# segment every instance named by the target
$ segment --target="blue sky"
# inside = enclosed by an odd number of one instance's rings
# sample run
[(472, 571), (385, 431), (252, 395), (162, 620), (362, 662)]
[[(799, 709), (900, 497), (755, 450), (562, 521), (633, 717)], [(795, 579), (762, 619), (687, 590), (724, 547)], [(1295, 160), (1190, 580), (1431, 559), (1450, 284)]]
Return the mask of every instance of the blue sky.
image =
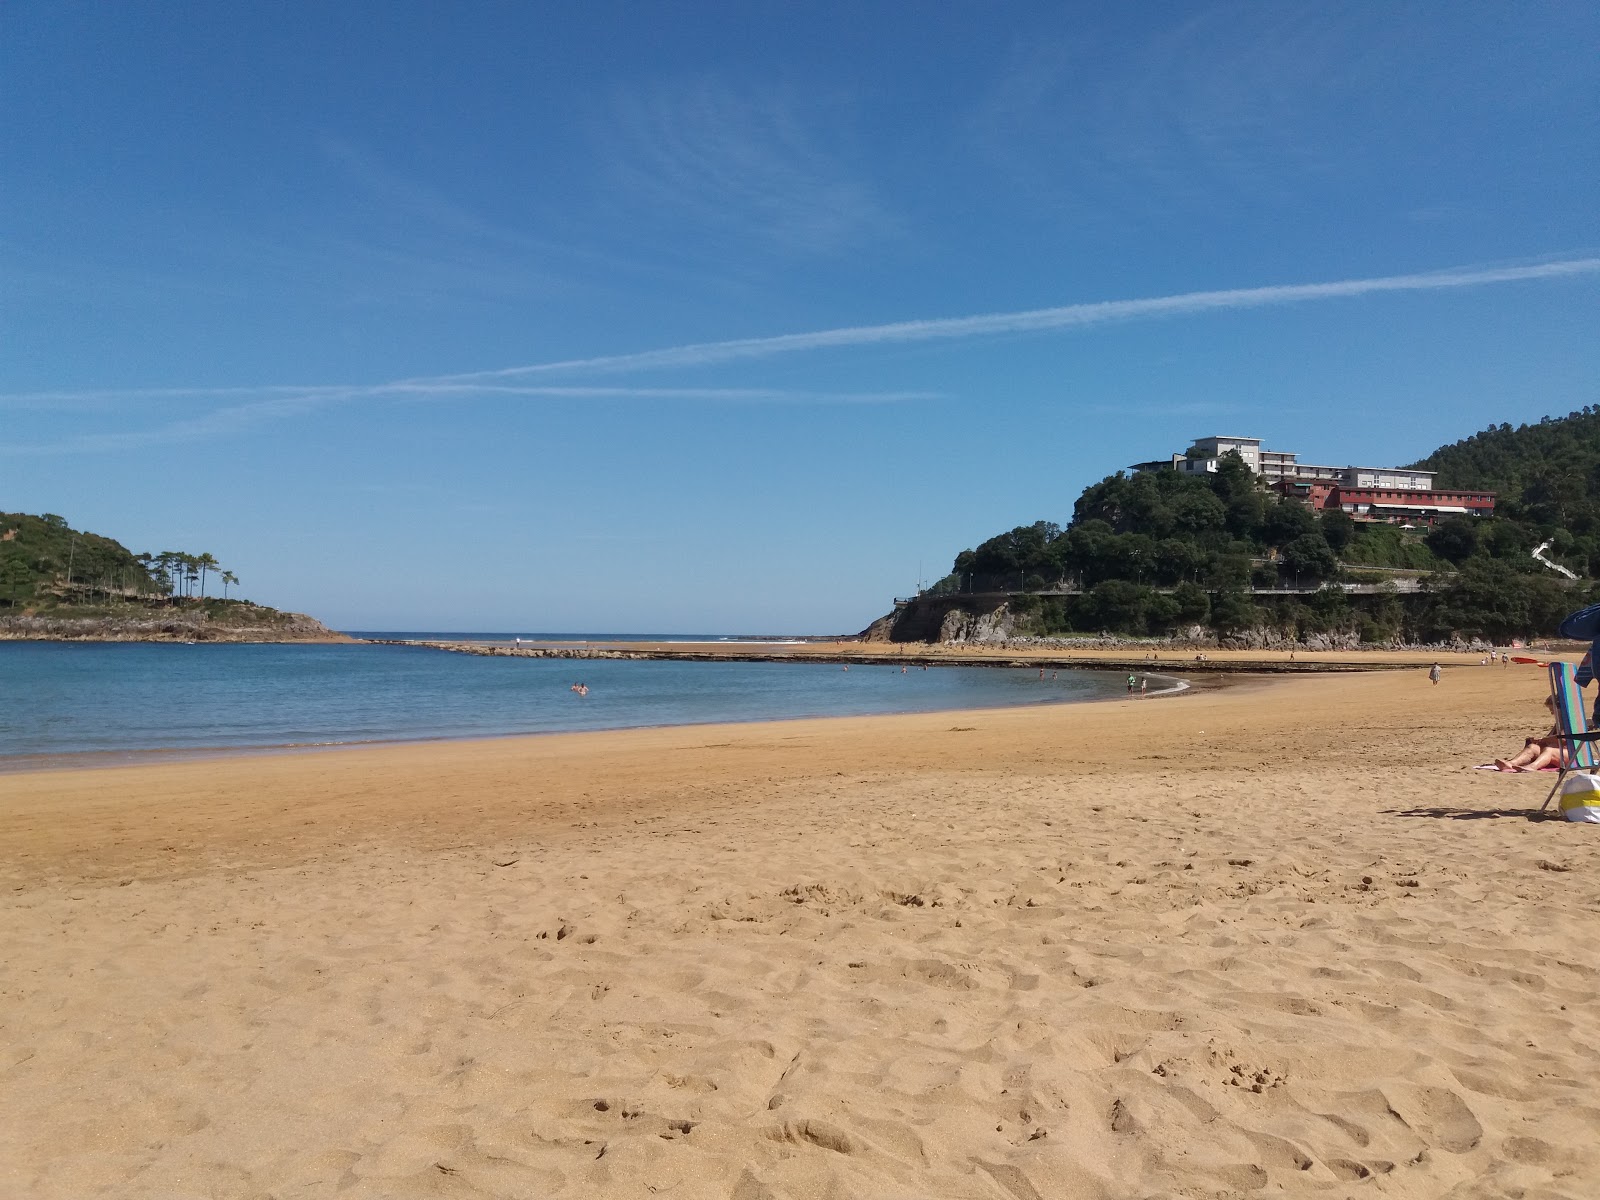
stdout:
[(350, 628), (812, 632), (857, 630), (985, 536), (1041, 518), (1065, 523), (1084, 485), (1207, 433), (1250, 434), (1316, 462), (1399, 464), (1492, 423), (1533, 421), (1600, 401), (1600, 15), (1593, 3), (1096, 4), (83, 4), (11, 0), (0, 27), (0, 509), (53, 513), (142, 550), (211, 551), (240, 575), (248, 596)]

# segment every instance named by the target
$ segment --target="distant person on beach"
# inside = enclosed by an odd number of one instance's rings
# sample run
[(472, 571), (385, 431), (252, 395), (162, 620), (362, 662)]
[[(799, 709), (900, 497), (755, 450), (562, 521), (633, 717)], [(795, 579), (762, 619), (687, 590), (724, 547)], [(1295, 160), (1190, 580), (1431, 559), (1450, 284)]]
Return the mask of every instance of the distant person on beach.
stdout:
[(1428, 673), (1428, 677), (1433, 685), (1438, 685), (1442, 676), (1442, 669), (1436, 661), (1431, 667)]
[(1141, 697), (1144, 697), (1147, 693), (1147, 678), (1141, 676), (1139, 690)]
[(1127, 690), (1130, 695), (1134, 691), (1136, 683), (1136, 678), (1133, 674), (1129, 674), (1127, 678)]

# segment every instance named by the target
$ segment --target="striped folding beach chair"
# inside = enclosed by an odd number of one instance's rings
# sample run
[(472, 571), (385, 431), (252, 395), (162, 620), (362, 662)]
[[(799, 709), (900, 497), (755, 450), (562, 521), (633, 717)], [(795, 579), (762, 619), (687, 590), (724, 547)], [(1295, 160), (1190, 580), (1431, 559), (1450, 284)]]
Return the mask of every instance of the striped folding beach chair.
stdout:
[(1576, 771), (1592, 772), (1600, 768), (1600, 751), (1596, 745), (1600, 732), (1590, 730), (1584, 707), (1582, 691), (1575, 682), (1573, 665), (1562, 662), (1552, 662), (1549, 667), (1552, 696), (1555, 703), (1558, 736), (1562, 743), (1564, 754), (1557, 779), (1540, 810), (1544, 811), (1555, 797), (1569, 774)]

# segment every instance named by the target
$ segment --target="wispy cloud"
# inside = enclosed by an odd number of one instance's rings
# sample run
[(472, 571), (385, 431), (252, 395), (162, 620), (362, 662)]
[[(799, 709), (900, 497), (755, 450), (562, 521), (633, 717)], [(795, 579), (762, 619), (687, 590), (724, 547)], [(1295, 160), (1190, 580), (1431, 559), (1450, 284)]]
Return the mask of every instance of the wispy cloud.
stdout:
[(330, 405), (371, 400), (440, 402), (513, 397), (553, 400), (807, 404), (895, 403), (939, 398), (933, 393), (908, 391), (830, 392), (764, 388), (636, 387), (524, 382), (531, 377), (617, 373), (697, 367), (832, 349), (971, 339), (1085, 328), (1112, 323), (1285, 306), (1374, 295), (1445, 290), (1580, 277), (1600, 273), (1600, 259), (1592, 256), (1525, 265), (1460, 269), (1316, 283), (1191, 292), (1167, 296), (1082, 303), (1042, 309), (836, 328), (818, 331), (690, 344), (656, 350), (359, 385), (285, 386), (254, 388), (133, 389), (0, 394), (0, 407), (145, 402), (224, 402), (227, 407), (146, 430), (93, 432), (54, 443), (0, 446), (0, 454), (132, 449), (153, 444), (221, 436)]
[(164, 444), (192, 442), (241, 433), (251, 428), (339, 404), (378, 400), (429, 402), (514, 398), (616, 402), (793, 405), (864, 405), (905, 403), (941, 399), (940, 393), (920, 391), (834, 392), (763, 388), (647, 387), (497, 384), (444, 380), (401, 380), (384, 384), (337, 387), (285, 387), (18, 393), (0, 396), (0, 407), (94, 406), (235, 400), (234, 404), (145, 429), (97, 430), (46, 442), (0, 444), (0, 456), (133, 451)]
[(1094, 403), (1084, 406), (1082, 412), (1096, 414), (1112, 414), (1125, 417), (1130, 416), (1153, 417), (1222, 415), (1258, 411), (1251, 406), (1224, 402), (1198, 402), (1149, 404), (1139, 403)]
[(1375, 143), (1388, 144), (1410, 118), (1419, 57), (1433, 51), (1408, 4), (1387, 5), (1381, 13), (1363, 6), (1315, 4), (1313, 0), (1276, 0), (1270, 4), (1224, 0), (1118, 28), (1088, 28), (1068, 15), (1020, 32), (1007, 68), (977, 94), (962, 131), (977, 153), (995, 162), (1029, 205), (1044, 214), (1066, 210), (1074, 221), (1120, 222), (1165, 219), (1176, 210), (1229, 208), (1250, 202), (1285, 203), (1313, 190), (1325, 204), (1329, 187), (1354, 178), (1370, 184)]
[(689, 222), (722, 242), (760, 243), (798, 254), (833, 253), (894, 228), (871, 189), (841, 161), (836, 148), (847, 140), (837, 128), (824, 137), (813, 127), (824, 115), (814, 96), (801, 103), (778, 88), (735, 90), (719, 82), (702, 80), (618, 98), (604, 139), (617, 185), (610, 194), (650, 213), (651, 221)]
[(924, 391), (879, 391), (843, 392), (753, 387), (648, 387), (501, 383), (477, 380), (473, 375), (408, 379), (369, 385), (279, 385), (256, 387), (115, 389), (0, 393), (0, 407), (102, 406), (138, 402), (248, 400), (250, 407), (266, 410), (276, 405), (336, 403), (349, 400), (380, 399), (427, 401), (501, 397), (565, 399), (691, 401), (738, 403), (884, 403), (937, 398), (938, 394)]

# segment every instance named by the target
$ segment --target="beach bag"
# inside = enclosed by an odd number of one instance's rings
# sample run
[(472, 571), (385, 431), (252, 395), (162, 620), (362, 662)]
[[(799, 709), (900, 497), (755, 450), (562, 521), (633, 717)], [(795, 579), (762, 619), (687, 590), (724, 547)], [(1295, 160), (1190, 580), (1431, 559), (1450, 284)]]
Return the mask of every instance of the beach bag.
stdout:
[(1562, 816), (1569, 821), (1600, 824), (1600, 777), (1587, 773), (1576, 773), (1567, 777), (1562, 784), (1558, 808)]
[(1600, 604), (1595, 604), (1573, 613), (1562, 620), (1558, 628), (1561, 637), (1581, 641), (1593, 641), (1600, 636)]

